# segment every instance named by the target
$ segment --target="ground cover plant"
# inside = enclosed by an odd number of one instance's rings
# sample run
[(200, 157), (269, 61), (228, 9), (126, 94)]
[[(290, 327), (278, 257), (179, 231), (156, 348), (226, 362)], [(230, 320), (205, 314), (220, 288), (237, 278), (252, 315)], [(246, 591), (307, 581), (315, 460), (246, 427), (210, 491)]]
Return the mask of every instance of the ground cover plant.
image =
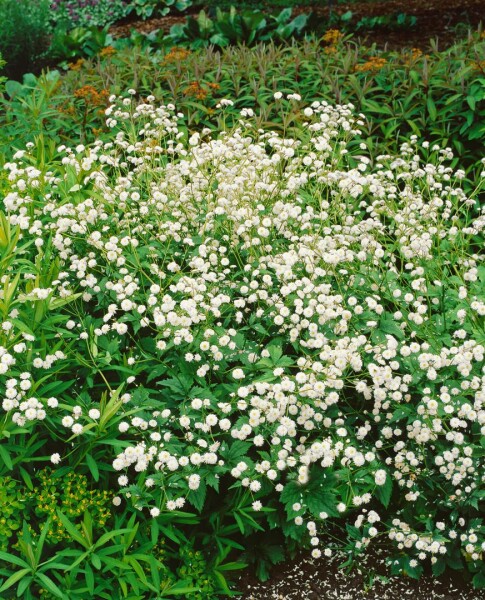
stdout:
[(76, 27), (86, 27), (95, 26), (103, 28), (121, 19), (131, 16), (135, 16), (146, 19), (151, 17), (164, 16), (172, 10), (183, 11), (191, 6), (191, 0), (70, 0), (51, 0), (51, 17), (55, 24), (64, 26), (67, 30)]
[(8, 158), (2, 179), (0, 328), (2, 500), (5, 515), (0, 532), (0, 591), (3, 598), (213, 598), (229, 593), (232, 574), (249, 564), (263, 575), (269, 566), (303, 545), (312, 548), (313, 557), (332, 554), (335, 542), (327, 535), (337, 527), (352, 562), (371, 544), (388, 539), (390, 569), (416, 578), (429, 563), (437, 576), (448, 568), (460, 569), (480, 588), (485, 584), (483, 507), (484, 483), (484, 359), (485, 269), (482, 252), (485, 215), (480, 199), (484, 173), (452, 168), (453, 150), (411, 138), (394, 154), (377, 154), (366, 142), (366, 119), (351, 106), (318, 101), (306, 105), (298, 94), (273, 94), (281, 116), (274, 128), (247, 107), (232, 128), (225, 125), (225, 113), (233, 109), (231, 100), (219, 100), (213, 128), (191, 128), (173, 105), (157, 106), (154, 97), (131, 92), (106, 99), (107, 131), (97, 140), (51, 151), (41, 136)]

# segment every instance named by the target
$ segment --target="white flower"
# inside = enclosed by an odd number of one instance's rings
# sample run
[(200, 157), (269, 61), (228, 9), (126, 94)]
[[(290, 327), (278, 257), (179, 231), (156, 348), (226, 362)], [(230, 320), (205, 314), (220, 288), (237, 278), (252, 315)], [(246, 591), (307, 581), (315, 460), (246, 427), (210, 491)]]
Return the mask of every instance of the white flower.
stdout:
[(234, 379), (239, 380), (244, 378), (245, 376), (245, 375), (242, 369), (238, 368), (237, 368), (233, 370), (232, 375)]
[(71, 416), (67, 415), (68, 416), (63, 417), (62, 421), (61, 421), (63, 426), (66, 427), (70, 427), (73, 425), (74, 421), (74, 420)]
[(200, 484), (200, 475), (196, 474), (193, 474), (189, 476), (188, 481), (189, 488), (192, 490), (196, 490), (199, 488)]
[(61, 461), (61, 457), (59, 453), (55, 453), (51, 455), (50, 459), (52, 463), (56, 465), (60, 463)]
[(72, 427), (72, 431), (75, 435), (79, 435), (82, 434), (83, 430), (83, 426), (79, 423), (75, 423)]
[(385, 484), (387, 475), (385, 470), (381, 469), (375, 472), (375, 481), (376, 485), (381, 486)]
[(88, 413), (88, 414), (91, 419), (96, 420), (100, 418), (100, 411), (97, 409), (90, 409)]

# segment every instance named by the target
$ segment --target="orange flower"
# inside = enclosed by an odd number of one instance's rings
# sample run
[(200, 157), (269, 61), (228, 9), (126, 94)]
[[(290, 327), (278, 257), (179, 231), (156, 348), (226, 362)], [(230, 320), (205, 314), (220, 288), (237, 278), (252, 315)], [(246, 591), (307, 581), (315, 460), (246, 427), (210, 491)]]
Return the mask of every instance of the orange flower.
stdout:
[(177, 47), (173, 47), (165, 57), (164, 56), (163, 63), (166, 64), (170, 64), (177, 63), (181, 62), (187, 58), (191, 53), (190, 51), (184, 48)]
[(83, 100), (87, 105), (98, 106), (106, 104), (109, 96), (108, 90), (103, 89), (100, 93), (94, 87), (89, 85), (86, 85), (74, 91), (75, 98)]
[(337, 44), (344, 37), (343, 33), (336, 29), (330, 29), (323, 35), (322, 40), (327, 44), (333, 46)]
[(473, 61), (471, 64), (472, 68), (476, 71), (478, 71), (485, 75), (485, 60), (481, 60), (477, 61)]
[(387, 63), (386, 59), (381, 57), (374, 56), (369, 58), (366, 62), (355, 67), (355, 72), (367, 72), (367, 71), (375, 73), (381, 70)]
[(404, 64), (408, 66), (414, 64), (423, 54), (421, 49), (417, 48), (412, 48), (411, 50), (403, 54), (403, 60)]
[(117, 52), (113, 46), (106, 46), (99, 52), (99, 56), (102, 57), (107, 57), (111, 56)]
[(189, 85), (183, 92), (185, 96), (191, 96), (197, 98), (195, 99), (203, 100), (207, 97), (208, 93), (197, 81), (192, 81)]
[(85, 62), (83, 58), (79, 58), (76, 62), (70, 63), (68, 63), (68, 66), (70, 70), (77, 71), (81, 69), (84, 63)]

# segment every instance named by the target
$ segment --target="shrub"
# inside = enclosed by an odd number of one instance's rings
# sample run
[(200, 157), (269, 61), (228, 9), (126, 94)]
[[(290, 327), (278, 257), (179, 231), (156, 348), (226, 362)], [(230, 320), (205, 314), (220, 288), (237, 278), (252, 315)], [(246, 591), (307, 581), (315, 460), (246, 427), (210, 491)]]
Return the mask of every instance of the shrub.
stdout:
[[(341, 528), (352, 560), (381, 537), (391, 541), (392, 570), (417, 577), (428, 563), (437, 575), (450, 566), (470, 573), (477, 588), (485, 583), (482, 555), (485, 539), (483, 515), (484, 356), (485, 268), (481, 251), (485, 212), (477, 201), (484, 179), (470, 195), (462, 190), (465, 172), (448, 167), (453, 152), (410, 139), (396, 156), (370, 154), (360, 133), (366, 122), (350, 106), (300, 105), (300, 96), (276, 94), (282, 124), (290, 112), (294, 117), (290, 133), (261, 128), (251, 109), (243, 109), (236, 130), (189, 132), (172, 106), (154, 107), (153, 96), (137, 102), (132, 93), (107, 108), (109, 136), (90, 145), (59, 149), (59, 160), (47, 161), (41, 144), (18, 153), (6, 165), (8, 184), (2, 226), (0, 361), (3, 419), (1, 472), (38, 490), (40, 479), (59, 508), (52, 538), (50, 518), (40, 532), (28, 514), (17, 544), (0, 554), (0, 593), (6, 598), (47, 589), (57, 597), (105, 598), (118, 589), (156, 599), (165, 584), (190, 599), (203, 572), (208, 599), (229, 590), (226, 574), (245, 565), (238, 558), (245, 545), (277, 531), (289, 549), (309, 545), (315, 558), (334, 549), (326, 533), (331, 523)], [(60, 485), (48, 483), (55, 475), (81, 480), (84, 515), (66, 508)], [(33, 563), (19, 556), (28, 546), (37, 548)], [(192, 574), (179, 561), (194, 551)], [(70, 539), (57, 546), (59, 521)], [(163, 563), (155, 558), (161, 543), (168, 547)], [(177, 582), (163, 570), (171, 566), (184, 580)], [(93, 511), (111, 521), (106, 532)], [(106, 510), (105, 497), (113, 499), (112, 518)], [(231, 101), (223, 100), (217, 110), (231, 109)], [(39, 470), (51, 462), (52, 474)], [(86, 480), (95, 492), (86, 495)]]
[(62, 27), (68, 30), (77, 27), (104, 27), (110, 25), (124, 17), (128, 13), (129, 7), (129, 3), (125, 0), (52, 0), (50, 6), (50, 15), (51, 19), (57, 26)]
[(138, 17), (145, 19), (155, 16), (164, 16), (172, 10), (184, 11), (191, 6), (191, 0), (51, 0), (51, 19), (55, 24), (68, 31), (77, 27), (99, 27), (104, 28), (129, 15), (134, 14)]
[(0, 21), (2, 25), (0, 29), (0, 53), (7, 62), (6, 71), (7, 75), (12, 78), (21, 78), (22, 74), (31, 69), (48, 47), (48, 38), (49, 0), (0, 0)]
[(176, 45), (186, 45), (193, 48), (198, 48), (210, 45), (217, 47), (224, 47), (230, 44), (244, 44), (249, 46), (264, 41), (273, 40), (277, 42), (287, 41), (302, 34), (307, 24), (308, 15), (301, 14), (291, 20), (292, 8), (283, 9), (276, 17), (257, 10), (239, 12), (232, 6), (229, 12), (224, 12), (217, 8), (214, 19), (209, 18), (205, 12), (201, 11), (197, 17), (189, 17), (185, 24), (177, 24), (172, 27), (169, 35), (163, 38), (163, 43), (172, 43)]

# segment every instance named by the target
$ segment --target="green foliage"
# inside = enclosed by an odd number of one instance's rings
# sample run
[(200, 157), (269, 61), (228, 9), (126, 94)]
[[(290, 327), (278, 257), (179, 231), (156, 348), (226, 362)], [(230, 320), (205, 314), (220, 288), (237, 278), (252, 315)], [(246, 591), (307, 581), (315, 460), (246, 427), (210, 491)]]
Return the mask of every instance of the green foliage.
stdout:
[[(3, 93), (4, 87), (4, 85), (7, 79), (5, 76), (0, 75), (0, 94)], [(6, 63), (5, 62), (0, 53), (0, 74), (1, 72), (5, 66)]]
[(413, 15), (409, 15), (405, 13), (396, 13), (389, 15), (379, 15), (368, 17), (362, 17), (355, 25), (355, 30), (357, 31), (362, 29), (367, 30), (372, 30), (380, 28), (390, 29), (409, 28), (415, 27), (418, 19)]
[(104, 47), (109, 45), (112, 41), (111, 37), (108, 33), (108, 26), (103, 28), (95, 27), (76, 27), (68, 30), (58, 27), (54, 30), (48, 52), (48, 57), (58, 63), (62, 61), (72, 61), (75, 59), (83, 57), (95, 57)]
[(130, 8), (130, 3), (123, 0), (50, 0), (50, 20), (55, 27), (59, 27), (67, 31), (75, 27), (99, 27), (103, 28), (110, 25), (126, 16)]
[(166, 15), (173, 10), (182, 12), (188, 9), (192, 4), (192, 0), (130, 0), (127, 7), (127, 14), (135, 13), (139, 17), (146, 19), (155, 16), (157, 17)]
[[(36, 522), (50, 521), (50, 526), (46, 539), (52, 542), (57, 543), (70, 538), (69, 534), (58, 515), (58, 511), (65, 515), (73, 522), (82, 517), (87, 510), (95, 520), (98, 527), (103, 528), (110, 518), (110, 509), (111, 501), (110, 494), (106, 491), (90, 489), (86, 475), (70, 472), (62, 476), (54, 475), (50, 469), (43, 469), (35, 476), (38, 483), (26, 496), (26, 500), (30, 501)], [(89, 468), (89, 461), (87, 456), (87, 463)]]
[(5, 551), (10, 547), (11, 539), (22, 526), (24, 506), (25, 506), (25, 499), (22, 488), (18, 482), (7, 476), (0, 479), (0, 550)]
[(180, 45), (187, 45), (194, 49), (209, 45), (217, 47), (224, 47), (230, 45), (244, 44), (248, 46), (264, 41), (271, 40), (282, 42), (301, 35), (305, 28), (308, 20), (308, 15), (302, 14), (291, 20), (292, 8), (282, 10), (278, 15), (268, 15), (260, 11), (244, 11), (240, 13), (232, 6), (229, 12), (224, 12), (217, 7), (214, 19), (209, 18), (205, 12), (201, 11), (197, 18), (189, 17), (185, 24), (177, 24), (172, 27), (169, 35), (164, 38), (164, 43)]
[[(332, 107), (325, 100), (304, 108), (298, 95), (276, 94), (265, 118), (243, 109), (235, 131), (225, 125), (237, 114), (230, 101), (219, 101), (211, 130), (191, 125), (170, 107), (155, 107), (142, 91), (106, 100), (107, 90), (96, 90), (92, 64), (74, 69), (63, 81), (58, 73), (6, 86), (16, 111), (37, 107), (40, 120), (60, 95), (79, 104), (81, 122), (63, 132), (59, 124), (34, 136), (26, 149), (5, 151), (8, 178), (2, 182), (4, 212), (0, 213), (0, 338), (2, 417), (0, 422), (2, 503), (11, 505), (0, 530), (0, 591), (2, 597), (86, 599), (171, 598), (206, 600), (232, 594), (233, 575), (251, 563), (262, 578), (285, 556), (282, 548), (317, 547), (336, 523), (352, 563), (374, 537), (387, 536), (397, 544), (393, 569), (418, 578), (428, 556), (436, 573), (453, 566), (469, 571), (477, 588), (484, 579), (479, 550), (484, 538), (482, 468), (483, 447), (479, 384), (483, 357), (484, 266), (479, 252), (482, 215), (478, 200), (483, 183), (447, 166), (453, 153), (410, 139), (395, 155), (379, 156), (362, 117), (354, 117), (348, 106)], [(159, 68), (177, 75), (183, 55), (195, 61), (199, 55), (174, 49)], [(86, 135), (93, 112), (101, 109), (108, 122), (96, 141)], [(119, 55), (99, 59), (99, 73), (108, 76)], [(73, 148), (58, 147), (61, 133), (76, 140)], [(345, 43), (333, 34), (333, 46)]]
[(21, 78), (22, 74), (31, 69), (39, 60), (48, 47), (49, 0), (0, 0), (0, 20), (2, 24), (0, 28), (0, 53), (7, 64), (5, 70), (9, 77)]
[(145, 19), (167, 15), (171, 11), (175, 10), (180, 12), (188, 9), (191, 5), (191, 0), (51, 0), (51, 7), (50, 18), (55, 27), (58, 27), (67, 32), (74, 28), (105, 28), (130, 15), (135, 15), (139, 18)]

